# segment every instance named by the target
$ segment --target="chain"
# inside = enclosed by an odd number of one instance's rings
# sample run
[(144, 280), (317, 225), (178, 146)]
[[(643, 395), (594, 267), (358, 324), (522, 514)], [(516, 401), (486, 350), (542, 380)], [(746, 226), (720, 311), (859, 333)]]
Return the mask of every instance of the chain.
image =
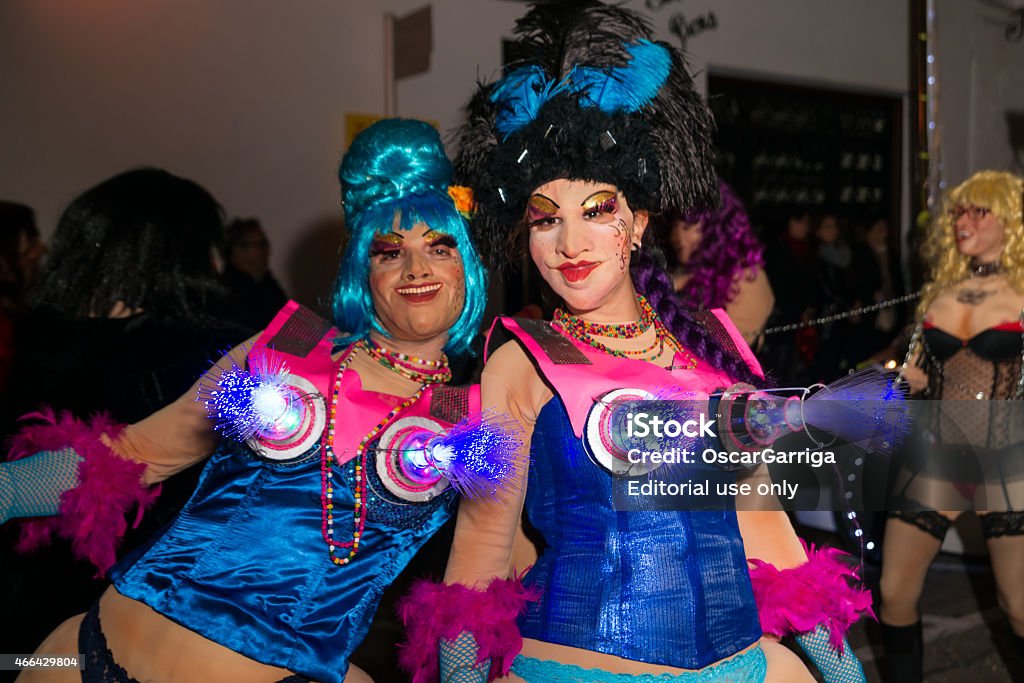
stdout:
[[(1014, 398), (1019, 400), (1019, 399), (1024, 398), (1024, 335), (1022, 335), (1022, 348), (1021, 357), (1022, 361), (1018, 383)], [(1023, 328), (1024, 326), (1024, 309), (1022, 309), (1019, 316), (1019, 320)]]
[(807, 321), (768, 328), (764, 331), (765, 335), (796, 330), (814, 326), (822, 325), (841, 320), (858, 315), (869, 313), (891, 306), (896, 306), (920, 297), (922, 291), (916, 291), (902, 296), (859, 308)]
[(910, 340), (908, 345), (907, 352), (896, 379), (896, 383), (906, 381), (904, 376), (910, 364), (913, 360), (920, 344), (923, 334), (923, 322), (919, 321), (915, 326)]

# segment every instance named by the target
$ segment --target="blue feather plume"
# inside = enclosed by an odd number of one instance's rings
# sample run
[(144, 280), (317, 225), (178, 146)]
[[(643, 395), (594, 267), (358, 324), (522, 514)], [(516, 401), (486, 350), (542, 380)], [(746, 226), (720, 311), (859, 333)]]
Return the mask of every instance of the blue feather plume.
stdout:
[(628, 45), (626, 49), (631, 58), (628, 66), (605, 69), (581, 66), (575, 67), (568, 77), (574, 89), (581, 93), (583, 105), (596, 106), (608, 114), (623, 111), (631, 113), (638, 111), (655, 97), (667, 79), (671, 68), (671, 57), (667, 49), (648, 40), (642, 40), (634, 44)]
[(505, 138), (534, 120), (545, 103), (567, 87), (565, 81), (557, 82), (547, 79), (545, 72), (540, 66), (533, 65), (514, 70), (496, 84), (490, 95), (491, 101), (499, 105), (499, 111), (495, 124), (496, 128)]

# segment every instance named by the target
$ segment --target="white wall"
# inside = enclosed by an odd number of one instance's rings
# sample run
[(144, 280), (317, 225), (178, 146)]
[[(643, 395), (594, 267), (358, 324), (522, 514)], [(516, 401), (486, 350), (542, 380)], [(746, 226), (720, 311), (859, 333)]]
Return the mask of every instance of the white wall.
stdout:
[[(748, 0), (669, 0), (658, 9), (648, 9), (648, 4), (659, 4), (667, 0), (630, 0), (624, 5), (646, 13), (661, 38), (678, 46), (679, 40), (668, 30), (671, 17), (680, 12), (691, 20), (713, 11), (719, 27), (689, 39), (688, 49), (694, 69), (712, 68), (794, 83), (805, 83), (899, 95), (908, 90), (907, 3), (890, 0), (860, 0), (851, 3), (838, 0), (776, 0), (772, 2), (755, 2)], [(403, 115), (418, 115), (440, 121), (446, 130), (460, 123), (459, 109), (472, 91), (472, 84), (478, 75), (486, 80), (496, 78), (500, 64), (500, 37), (510, 37), (515, 19), (524, 12), (526, 4), (505, 0), (434, 0), (434, 50), (431, 72), (398, 82), (398, 112)], [(426, 0), (383, 0), (384, 9), (400, 16), (426, 4)]]
[[(937, 61), (939, 86), (939, 124), (941, 131), (942, 175), (948, 187), (954, 186), (976, 171), (984, 169), (998, 169), (1024, 173), (1024, 168), (1012, 149), (1007, 114), (1012, 112), (1024, 118), (1024, 42), (1008, 42), (1004, 34), (1009, 21), (1009, 13), (973, 0), (939, 0), (936, 4)], [(1015, 152), (1024, 159), (1024, 148)]]
[(273, 0), (47, 0), (43, 2), (0, 2), (0, 198), (25, 202), (35, 208), (42, 229), (49, 235), (63, 206), (80, 191), (115, 173), (140, 164), (159, 166), (198, 181), (212, 191), (230, 215), (257, 216), (264, 222), (274, 247), (272, 267), (293, 291), (307, 299), (326, 288), (327, 279), (315, 273), (332, 269), (341, 218), (336, 170), (344, 140), (344, 113), (382, 110), (381, 12), (374, 0), (305, 0), (296, 4)]
[[(45, 233), (51, 232), (59, 211), (76, 193), (114, 173), (139, 163), (160, 166), (205, 184), (233, 215), (255, 215), (263, 220), (273, 241), (273, 268), (292, 292), (308, 301), (329, 282), (340, 217), (335, 172), (344, 139), (345, 112), (383, 113), (382, 12), (401, 15), (425, 5), (428, 0), (217, 0), (47, 0), (43, 2), (0, 2), (0, 197), (33, 205)], [(662, 38), (678, 44), (668, 29), (671, 16), (679, 11), (691, 18), (714, 11), (718, 28), (691, 38), (688, 47), (697, 67), (793, 82), (887, 93), (907, 91), (907, 3), (893, 0), (773, 0), (673, 0), (649, 13)], [(526, 4), (509, 0), (433, 0), (434, 46), (431, 71), (398, 83), (397, 114), (437, 120), (445, 130), (455, 126), (477, 78), (494, 79), (500, 64), (500, 37), (507, 36)], [(625, 4), (646, 11), (646, 0), (633, 0)]]

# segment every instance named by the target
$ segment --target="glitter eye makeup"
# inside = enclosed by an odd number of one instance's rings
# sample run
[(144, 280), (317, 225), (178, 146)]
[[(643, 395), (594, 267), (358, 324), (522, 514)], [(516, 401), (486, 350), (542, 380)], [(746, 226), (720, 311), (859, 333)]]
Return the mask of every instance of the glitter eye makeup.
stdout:
[(560, 206), (548, 197), (540, 194), (535, 194), (530, 197), (527, 206), (527, 219), (530, 224), (549, 218), (556, 214)]
[(598, 217), (602, 215), (610, 215), (615, 213), (617, 209), (617, 196), (616, 192), (608, 190), (603, 190), (595, 193), (583, 201), (581, 205), (585, 216), (590, 217)]
[(424, 240), (431, 246), (445, 246), (453, 249), (457, 248), (457, 240), (452, 236), (443, 232), (435, 230), (430, 230), (423, 234)]
[(370, 246), (369, 253), (371, 257), (387, 254), (394, 254), (398, 253), (404, 241), (400, 235), (393, 233), (383, 234), (376, 234), (373, 239)]

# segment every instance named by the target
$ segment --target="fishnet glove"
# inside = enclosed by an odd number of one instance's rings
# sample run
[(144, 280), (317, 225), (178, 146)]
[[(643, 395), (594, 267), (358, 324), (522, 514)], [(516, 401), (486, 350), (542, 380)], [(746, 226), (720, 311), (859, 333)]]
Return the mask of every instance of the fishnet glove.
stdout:
[(67, 448), (55, 451), (42, 451), (32, 456), (9, 462), (0, 463), (0, 524), (12, 518), (52, 516), (58, 514), (61, 494), (78, 485), (79, 465), (83, 460), (73, 448)]
[(453, 641), (441, 640), (439, 645), (440, 655), (440, 683), (486, 683), (490, 667), (490, 659), (477, 663), (479, 649), (476, 641), (472, 634), (464, 631)]
[(866, 679), (861, 663), (851, 649), (844, 636), (842, 654), (833, 647), (830, 642), (829, 630), (822, 625), (812, 632), (795, 636), (797, 642), (821, 673), (826, 683), (865, 683)]

